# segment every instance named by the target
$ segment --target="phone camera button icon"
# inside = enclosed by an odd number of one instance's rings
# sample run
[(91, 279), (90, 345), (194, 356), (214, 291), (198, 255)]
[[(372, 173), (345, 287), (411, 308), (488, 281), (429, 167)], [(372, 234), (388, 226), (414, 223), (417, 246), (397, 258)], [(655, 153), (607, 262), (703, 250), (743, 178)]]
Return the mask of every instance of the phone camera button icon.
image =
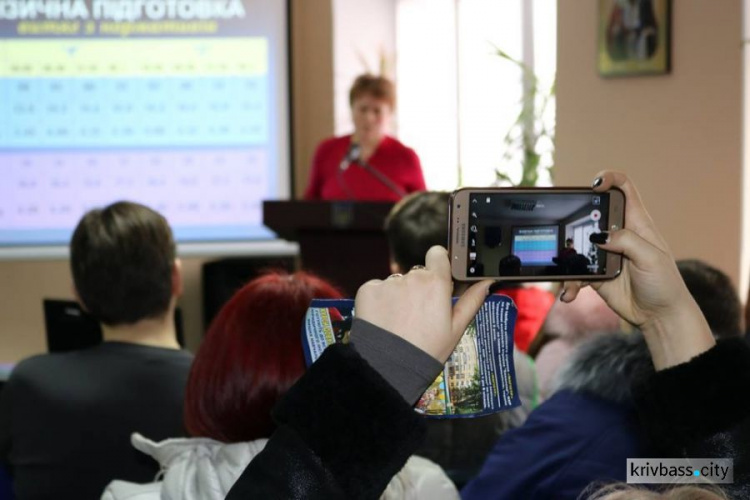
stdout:
[(476, 225), (472, 225), (470, 228), (470, 231), (474, 233), (478, 232), (477, 231), (477, 227)]
[(601, 213), (600, 211), (595, 209), (591, 211), (590, 216), (591, 220), (596, 222), (597, 220), (598, 222), (601, 218)]

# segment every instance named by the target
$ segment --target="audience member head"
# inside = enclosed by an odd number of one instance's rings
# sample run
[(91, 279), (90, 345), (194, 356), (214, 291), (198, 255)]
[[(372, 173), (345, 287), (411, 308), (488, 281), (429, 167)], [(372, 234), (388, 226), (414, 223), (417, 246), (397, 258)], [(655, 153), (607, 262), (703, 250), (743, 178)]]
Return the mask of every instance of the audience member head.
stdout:
[(410, 270), (414, 265), (425, 265), (425, 256), (430, 247), (437, 245), (446, 246), (448, 242), (448, 219), (449, 193), (445, 192), (427, 192), (414, 193), (406, 197), (393, 207), (385, 222), (385, 230), (391, 254), (391, 271), (404, 273)]
[(586, 341), (576, 348), (562, 367), (554, 380), (552, 392), (564, 389), (577, 393), (585, 392), (605, 400), (623, 404), (633, 404), (631, 389), (632, 385), (643, 381), (654, 372), (653, 363), (642, 333), (637, 331), (632, 333), (615, 333), (597, 336)]
[(623, 483), (615, 483), (601, 487), (596, 484), (591, 485), (580, 497), (589, 500), (728, 500), (727, 495), (715, 485), (691, 485), (669, 486), (660, 490), (653, 490), (640, 486)]
[(571, 340), (576, 340), (588, 337), (597, 333), (620, 331), (620, 318), (590, 286), (582, 289), (574, 302), (566, 303), (557, 300), (550, 309), (542, 329), (543, 333)]
[(356, 78), (350, 90), (349, 99), (355, 129), (354, 136), (355, 141), (367, 144), (377, 144), (385, 134), (391, 114), (395, 106), (395, 89), (393, 83), (385, 77), (365, 74)]
[(121, 201), (100, 209), (95, 209), (86, 213), (75, 228), (70, 245), (70, 262), (76, 293), (84, 308), (97, 319), (106, 325), (124, 325), (136, 323), (144, 319), (162, 318), (174, 307), (176, 298), (181, 292), (181, 279), (172, 232), (165, 218), (154, 210), (136, 203)]
[(581, 289), (575, 301), (571, 303), (555, 301), (549, 311), (540, 331), (528, 349), (529, 354), (535, 357), (538, 380), (541, 394), (546, 397), (552, 392), (555, 379), (560, 369), (579, 344), (586, 339), (606, 333), (616, 332), (620, 330), (620, 318), (591, 287)]
[(188, 433), (195, 437), (207, 437), (224, 442), (242, 442), (270, 436), (275, 428), (271, 418), (271, 410), (277, 401), (306, 370), (301, 340), (301, 330), (305, 314), (313, 298), (341, 298), (341, 294), (324, 280), (303, 272), (293, 274), (271, 273), (252, 280), (234, 294), (213, 320), (192, 364), (185, 395), (185, 422)]
[(512, 254), (510, 254), (500, 259), (499, 263), (499, 267), (498, 271), (500, 276), (520, 276), (521, 268), (521, 262), (520, 258)]
[(695, 259), (686, 259), (677, 261), (678, 269), (689, 291), (697, 303), (708, 323), (715, 337), (719, 339), (738, 337), (742, 336), (741, 318), (742, 308), (739, 297), (736, 292), (730, 279), (725, 273), (703, 261)]

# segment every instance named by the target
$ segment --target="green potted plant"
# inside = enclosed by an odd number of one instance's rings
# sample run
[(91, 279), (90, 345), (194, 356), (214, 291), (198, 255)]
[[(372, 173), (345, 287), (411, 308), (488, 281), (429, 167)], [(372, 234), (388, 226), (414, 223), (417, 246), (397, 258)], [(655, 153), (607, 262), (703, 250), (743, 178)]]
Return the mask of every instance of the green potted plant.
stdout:
[[(505, 151), (503, 155), (504, 166), (496, 169), (497, 184), (521, 187), (536, 186), (540, 180), (540, 174), (546, 170), (551, 182), (554, 165), (555, 128), (554, 119), (555, 87), (554, 80), (548, 88), (541, 88), (540, 80), (533, 70), (524, 63), (512, 57), (504, 51), (495, 47), (496, 55), (520, 68), (524, 87), (521, 102), (521, 110), (513, 124), (504, 137)], [(517, 165), (520, 160), (521, 166), (521, 179), (507, 171), (509, 166)]]

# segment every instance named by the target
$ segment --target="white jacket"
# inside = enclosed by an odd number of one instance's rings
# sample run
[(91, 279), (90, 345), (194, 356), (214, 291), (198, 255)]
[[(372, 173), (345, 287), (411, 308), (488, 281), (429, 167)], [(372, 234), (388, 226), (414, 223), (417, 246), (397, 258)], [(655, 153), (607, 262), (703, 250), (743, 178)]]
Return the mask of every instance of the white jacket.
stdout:
[[(205, 438), (171, 439), (156, 443), (136, 433), (132, 435), (131, 441), (134, 447), (157, 460), (161, 466), (164, 481), (145, 484), (139, 484), (116, 480), (109, 484), (100, 499), (106, 500), (223, 500), (235, 482), (250, 462), (265, 446), (267, 439), (261, 439), (249, 442), (227, 444)], [(401, 471), (391, 480), (380, 499), (385, 500), (406, 499), (451, 500), (460, 498), (456, 488), (438, 465), (422, 457), (412, 456)]]

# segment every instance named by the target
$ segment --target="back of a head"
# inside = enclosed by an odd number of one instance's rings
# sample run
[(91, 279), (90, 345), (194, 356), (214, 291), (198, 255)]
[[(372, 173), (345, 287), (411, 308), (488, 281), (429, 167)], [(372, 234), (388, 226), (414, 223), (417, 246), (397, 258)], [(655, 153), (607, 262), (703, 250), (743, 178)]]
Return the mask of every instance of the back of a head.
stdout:
[(588, 500), (728, 500), (726, 494), (715, 485), (691, 485), (669, 486), (659, 491), (652, 490), (641, 486), (622, 483), (616, 483), (599, 487), (594, 483), (579, 497)]
[(416, 265), (425, 265), (425, 256), (430, 247), (437, 245), (446, 246), (448, 242), (448, 217), (449, 193), (445, 192), (428, 192), (414, 193), (406, 197), (397, 204), (386, 219), (385, 230), (388, 240), (392, 258), (404, 272)]
[(687, 259), (677, 261), (677, 266), (688, 289), (700, 308), (708, 323), (715, 337), (720, 339), (738, 337), (742, 336), (741, 325), (741, 303), (729, 277), (718, 269), (700, 260), (694, 259)]
[(599, 333), (619, 331), (620, 327), (620, 318), (606, 303), (594, 289), (587, 287), (581, 289), (574, 302), (567, 303), (556, 300), (550, 309), (543, 325), (542, 330), (545, 334), (559, 336), (569, 340), (579, 340)]
[(70, 245), (70, 263), (76, 291), (84, 306), (97, 320), (109, 325), (132, 324), (144, 319), (162, 317), (168, 310), (172, 297), (172, 272), (176, 256), (176, 249), (171, 230), (165, 218), (154, 210), (136, 203), (120, 201), (104, 208), (88, 211), (78, 224), (73, 234)]
[(215, 317), (193, 361), (186, 391), (185, 408), (185, 425), (190, 436), (207, 437), (227, 443), (249, 441), (270, 436), (275, 427), (271, 418), (271, 410), (276, 403), (306, 370), (301, 340), (301, 330), (305, 314), (313, 298), (341, 298), (341, 294), (330, 284), (319, 278), (303, 272), (290, 275), (283, 273), (269, 273), (253, 280), (236, 292)]
[(499, 273), (502, 276), (520, 276), (521, 266), (521, 262), (520, 258), (515, 255), (511, 254), (500, 259), (498, 267)]

